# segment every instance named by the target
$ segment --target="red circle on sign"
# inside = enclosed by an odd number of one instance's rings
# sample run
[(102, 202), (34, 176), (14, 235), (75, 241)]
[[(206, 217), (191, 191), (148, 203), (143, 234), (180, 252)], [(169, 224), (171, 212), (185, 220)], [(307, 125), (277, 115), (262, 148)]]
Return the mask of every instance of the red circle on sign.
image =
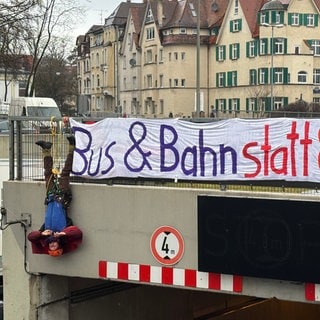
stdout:
[[(172, 265), (177, 263), (182, 258), (184, 251), (184, 241), (180, 232), (176, 229), (172, 227), (168, 226), (161, 226), (153, 232), (150, 242), (150, 246), (152, 254), (156, 260), (162, 264), (167, 265)], [(161, 245), (161, 248), (158, 246)]]

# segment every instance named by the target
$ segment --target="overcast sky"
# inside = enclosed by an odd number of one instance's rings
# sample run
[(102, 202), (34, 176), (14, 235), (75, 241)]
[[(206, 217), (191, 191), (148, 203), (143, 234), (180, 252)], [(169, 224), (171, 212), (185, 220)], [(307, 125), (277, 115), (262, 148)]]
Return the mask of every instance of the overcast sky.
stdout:
[[(120, 1), (122, 0), (79, 0), (80, 4), (86, 8), (86, 13), (83, 21), (80, 22), (78, 26), (76, 26), (73, 33), (74, 33), (75, 39), (79, 35), (85, 34), (89, 30), (92, 25), (97, 24), (103, 24), (105, 18), (109, 16), (119, 5), (122, 2), (126, 2), (126, 0)], [(140, 3), (144, 0), (132, 0), (132, 2)]]

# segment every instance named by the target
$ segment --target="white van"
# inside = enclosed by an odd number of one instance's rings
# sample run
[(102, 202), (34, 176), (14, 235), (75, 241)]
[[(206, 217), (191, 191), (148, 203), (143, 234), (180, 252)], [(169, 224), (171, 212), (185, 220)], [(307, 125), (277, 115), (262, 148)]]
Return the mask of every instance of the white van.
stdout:
[[(38, 133), (50, 133), (52, 130), (52, 124), (51, 119), (54, 117), (57, 122), (61, 121), (61, 113), (56, 103), (52, 98), (40, 97), (21, 97), (17, 98), (12, 98), (9, 109), (9, 117), (20, 116), (30, 117), (31, 121), (23, 121), (25, 126), (34, 128)], [(39, 120), (33, 121), (35, 117), (49, 118), (50, 120)], [(58, 126), (54, 129), (58, 132), (60, 127)]]
[(50, 117), (50, 118), (54, 116), (56, 118), (61, 119), (61, 114), (59, 109), (56, 103), (52, 98), (38, 97), (21, 97), (17, 98), (12, 98), (9, 109), (9, 116), (16, 116), (39, 117)]

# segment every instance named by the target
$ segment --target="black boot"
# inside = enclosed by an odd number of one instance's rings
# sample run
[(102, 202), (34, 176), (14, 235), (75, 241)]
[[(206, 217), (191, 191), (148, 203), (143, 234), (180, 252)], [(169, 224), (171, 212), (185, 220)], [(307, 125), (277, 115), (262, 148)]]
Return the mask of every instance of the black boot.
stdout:
[(75, 146), (75, 137), (73, 136), (68, 136), (67, 139), (68, 140), (70, 145)]
[(42, 149), (46, 150), (50, 150), (52, 146), (52, 143), (50, 142), (48, 142), (41, 140), (34, 143), (42, 148)]

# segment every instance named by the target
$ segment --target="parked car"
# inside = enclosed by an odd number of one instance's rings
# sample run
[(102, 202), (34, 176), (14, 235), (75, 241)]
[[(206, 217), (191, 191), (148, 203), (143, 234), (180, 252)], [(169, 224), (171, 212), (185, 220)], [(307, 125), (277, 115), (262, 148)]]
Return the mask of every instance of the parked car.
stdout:
[[(22, 128), (21, 130), (23, 134), (32, 134), (37, 133), (37, 129), (33, 127), (28, 125), (28, 122), (24, 122), (23, 120), (22, 124)], [(9, 121), (7, 120), (4, 120), (0, 121), (0, 135), (9, 134)]]

